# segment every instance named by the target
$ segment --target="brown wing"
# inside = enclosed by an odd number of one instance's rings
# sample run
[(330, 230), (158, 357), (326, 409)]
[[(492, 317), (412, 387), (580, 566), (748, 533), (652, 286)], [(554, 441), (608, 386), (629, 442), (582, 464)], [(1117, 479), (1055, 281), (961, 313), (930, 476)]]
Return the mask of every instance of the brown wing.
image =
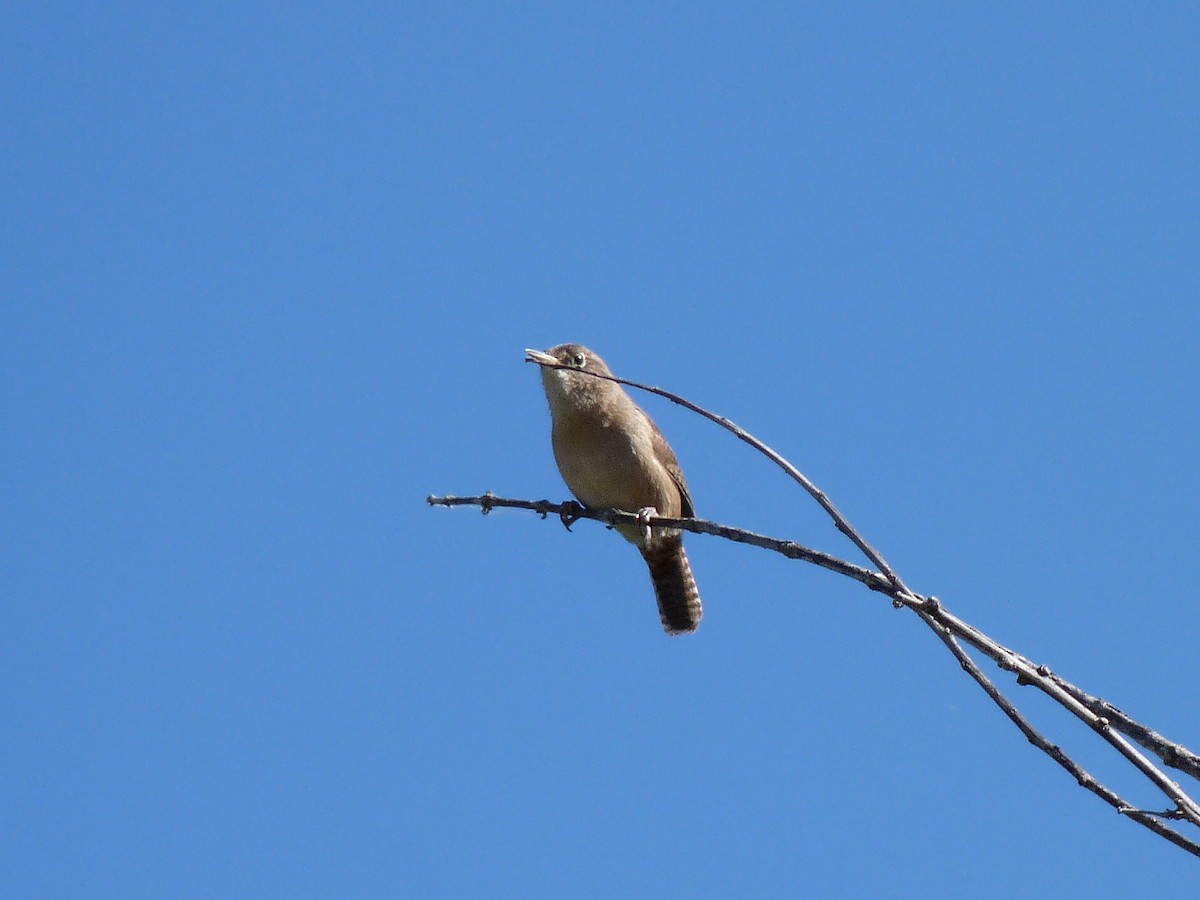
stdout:
[(657, 426), (639, 406), (638, 410), (650, 425), (652, 433), (652, 445), (657, 458), (667, 470), (680, 493), (681, 499), (682, 517), (695, 517), (692, 499), (684, 475), (674, 452)]

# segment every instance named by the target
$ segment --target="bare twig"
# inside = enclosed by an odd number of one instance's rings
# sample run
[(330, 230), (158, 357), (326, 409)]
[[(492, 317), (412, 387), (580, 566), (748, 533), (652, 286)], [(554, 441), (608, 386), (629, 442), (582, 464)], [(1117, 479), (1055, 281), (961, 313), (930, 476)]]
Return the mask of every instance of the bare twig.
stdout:
[[(1179, 818), (1200, 825), (1200, 810), (1188, 795), (1118, 734), (1109, 719), (1096, 710), (1116, 710), (1112, 705), (1083, 693), (1047, 670), (999, 643), (950, 613), (936, 597), (922, 597), (897, 587), (883, 575), (788, 540), (779, 539), (705, 520), (651, 516), (648, 524), (654, 528), (676, 528), (702, 534), (708, 534), (778, 552), (846, 576), (913, 609), (957, 658), (962, 667), (1033, 744), (1069, 772), (1080, 784), (1120, 812), (1196, 856), (1200, 856), (1200, 846), (1162, 822), (1161, 818)], [(1098, 781), (1070, 758), (1061, 748), (1047, 741), (1000, 691), (958, 644), (959, 638), (984, 653), (1005, 670), (1017, 673), (1019, 683), (1034, 685), (1091, 727), (1176, 803), (1175, 810), (1157, 814), (1138, 809)], [(550, 501), (501, 498), (489, 492), (475, 497), (429, 496), (428, 504), (442, 506), (478, 505), (485, 514), (498, 507), (534, 510), (544, 518), (553, 513), (565, 520), (585, 517), (608, 525), (639, 522), (637, 514), (618, 510), (589, 510), (571, 501), (559, 504)], [(1151, 747), (1165, 762), (1194, 760), (1196, 756), (1182, 746), (1166, 740), (1120, 713), (1124, 732), (1143, 731), (1156, 737)]]
[(1079, 785), (1092, 792), (1118, 811), (1134, 820), (1190, 853), (1200, 857), (1200, 845), (1160, 822), (1158, 818), (1184, 818), (1179, 810), (1163, 813), (1151, 813), (1133, 808), (1118, 795), (1099, 782), (1058, 747), (1046, 740), (999, 690), (957, 642), (950, 629), (921, 611), (920, 616), (955, 656), (962, 667), (1000, 708), (1033, 745), (1044, 752), (1073, 776)]
[[(1050, 671), (1008, 648), (947, 611), (936, 597), (925, 597), (911, 591), (878, 551), (867, 542), (816, 485), (778, 453), (728, 419), (668, 391), (613, 376), (578, 371), (657, 394), (720, 425), (776, 463), (823, 507), (838, 528), (879, 570), (873, 571), (801, 545), (705, 520), (651, 516), (646, 527), (669, 527), (718, 536), (771, 550), (853, 578), (872, 590), (891, 597), (895, 605), (910, 607), (954, 655), (962, 667), (1028, 739), (1072, 775), (1077, 782), (1123, 814), (1199, 858), (1200, 845), (1161, 821), (1179, 819), (1200, 827), (1200, 805), (1126, 739), (1126, 735), (1159, 758), (1163, 763), (1200, 779), (1200, 756), (1137, 722), (1111, 704), (1085, 692)], [(1018, 684), (1032, 684), (1090, 727), (1173, 802), (1174, 808), (1159, 813), (1136, 808), (1089, 774), (1056, 745), (1046, 740), (1001, 692), (960, 645), (960, 639), (989, 657), (1002, 669), (1016, 673)], [(608, 523), (647, 523), (635, 513), (617, 510), (587, 510), (572, 501), (562, 504), (501, 498), (489, 493), (472, 497), (428, 497), (429, 504), (447, 506), (478, 505), (485, 514), (495, 507), (531, 509), (543, 516), (556, 512), (567, 526), (578, 517)], [(551, 368), (567, 368), (531, 360)]]
[[(652, 516), (649, 521), (652, 527), (677, 528), (701, 534), (708, 534), (774, 551), (789, 558), (802, 560), (857, 580), (873, 590), (890, 595), (894, 589), (881, 574), (791, 541), (775, 538), (701, 519)], [(517, 499), (501, 498), (489, 492), (483, 495), (466, 497), (448, 496), (427, 496), (428, 505), (452, 507), (468, 505), (479, 506), (486, 515), (492, 508), (511, 508), (531, 510), (544, 517), (553, 513), (560, 517), (585, 518), (611, 525), (620, 523), (641, 524), (637, 514), (616, 510), (595, 510), (587, 509), (571, 502), (559, 504), (546, 500), (530, 501)]]
[(1200, 757), (1180, 744), (1170, 741), (1155, 731), (1137, 722), (1117, 707), (1100, 698), (1092, 696), (1057, 675), (1051, 674), (1050, 678), (1078, 701), (1098, 716), (1106, 718), (1115, 729), (1127, 735), (1160, 758), (1165, 765), (1179, 770), (1200, 781)]

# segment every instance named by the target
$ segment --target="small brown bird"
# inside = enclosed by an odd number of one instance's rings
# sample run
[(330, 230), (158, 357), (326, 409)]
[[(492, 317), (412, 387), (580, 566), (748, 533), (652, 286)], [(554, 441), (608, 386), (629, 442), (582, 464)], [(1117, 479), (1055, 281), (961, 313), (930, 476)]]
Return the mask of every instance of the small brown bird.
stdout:
[[(602, 359), (580, 344), (562, 344), (546, 351), (525, 350), (529, 361), (564, 365), (570, 368), (541, 367), (542, 378), (552, 417), (552, 444), (557, 465), (569, 489), (584, 506), (594, 509), (613, 508), (645, 515), (653, 512), (670, 517), (694, 517), (694, 508), (684, 476), (674, 453), (653, 421), (617, 382), (585, 375), (582, 371), (612, 375)], [(702, 616), (701, 598), (682, 544), (682, 532), (676, 529), (645, 529), (636, 525), (616, 525), (617, 531), (637, 546), (648, 564), (664, 630), (671, 635), (696, 631)]]

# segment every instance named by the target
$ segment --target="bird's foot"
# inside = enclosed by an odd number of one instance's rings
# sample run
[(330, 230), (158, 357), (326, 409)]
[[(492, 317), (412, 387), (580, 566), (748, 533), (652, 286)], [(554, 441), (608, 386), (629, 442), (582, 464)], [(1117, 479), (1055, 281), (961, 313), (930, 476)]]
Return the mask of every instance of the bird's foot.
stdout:
[(560, 519), (565, 528), (569, 531), (571, 530), (571, 525), (580, 518), (584, 508), (577, 502), (573, 500), (567, 500), (561, 506)]
[(643, 539), (646, 546), (650, 545), (652, 538), (652, 530), (650, 526), (650, 518), (660, 515), (654, 506), (640, 508), (637, 514), (637, 524), (641, 527)]

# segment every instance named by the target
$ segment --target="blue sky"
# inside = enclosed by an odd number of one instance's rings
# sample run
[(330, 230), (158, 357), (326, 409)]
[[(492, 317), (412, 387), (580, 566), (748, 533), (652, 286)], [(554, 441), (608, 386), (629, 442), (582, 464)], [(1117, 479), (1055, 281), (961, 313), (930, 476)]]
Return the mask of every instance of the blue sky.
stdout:
[[(1200, 749), (1194, 666), (1200, 619), (1189, 568), (1197, 544), (1200, 366), (1200, 14), (1188, 4), (509, 4), (9, 4), (0, 12), (1, 196), (0, 443), (0, 663), (0, 883), (8, 896), (832, 896), (1195, 895), (1198, 862), (1112, 812), (1029, 746), (912, 616), (832, 574), (708, 537), (687, 540), (707, 614), (696, 636), (667, 640), (638, 554), (593, 522), (567, 531), (528, 513), (427, 509), (430, 492), (567, 498), (550, 453), (546, 401), (521, 349), (577, 340), (598, 350), (620, 375), (672, 388), (752, 429), (820, 484), (915, 589), (1176, 740)], [(766, 462), (714, 427), (653, 397), (642, 399), (678, 451), (701, 515), (855, 557), (812, 504)], [(1023, 709), (1101, 779), (1153, 809), (1164, 805), (1077, 724), (1005, 678)]]

